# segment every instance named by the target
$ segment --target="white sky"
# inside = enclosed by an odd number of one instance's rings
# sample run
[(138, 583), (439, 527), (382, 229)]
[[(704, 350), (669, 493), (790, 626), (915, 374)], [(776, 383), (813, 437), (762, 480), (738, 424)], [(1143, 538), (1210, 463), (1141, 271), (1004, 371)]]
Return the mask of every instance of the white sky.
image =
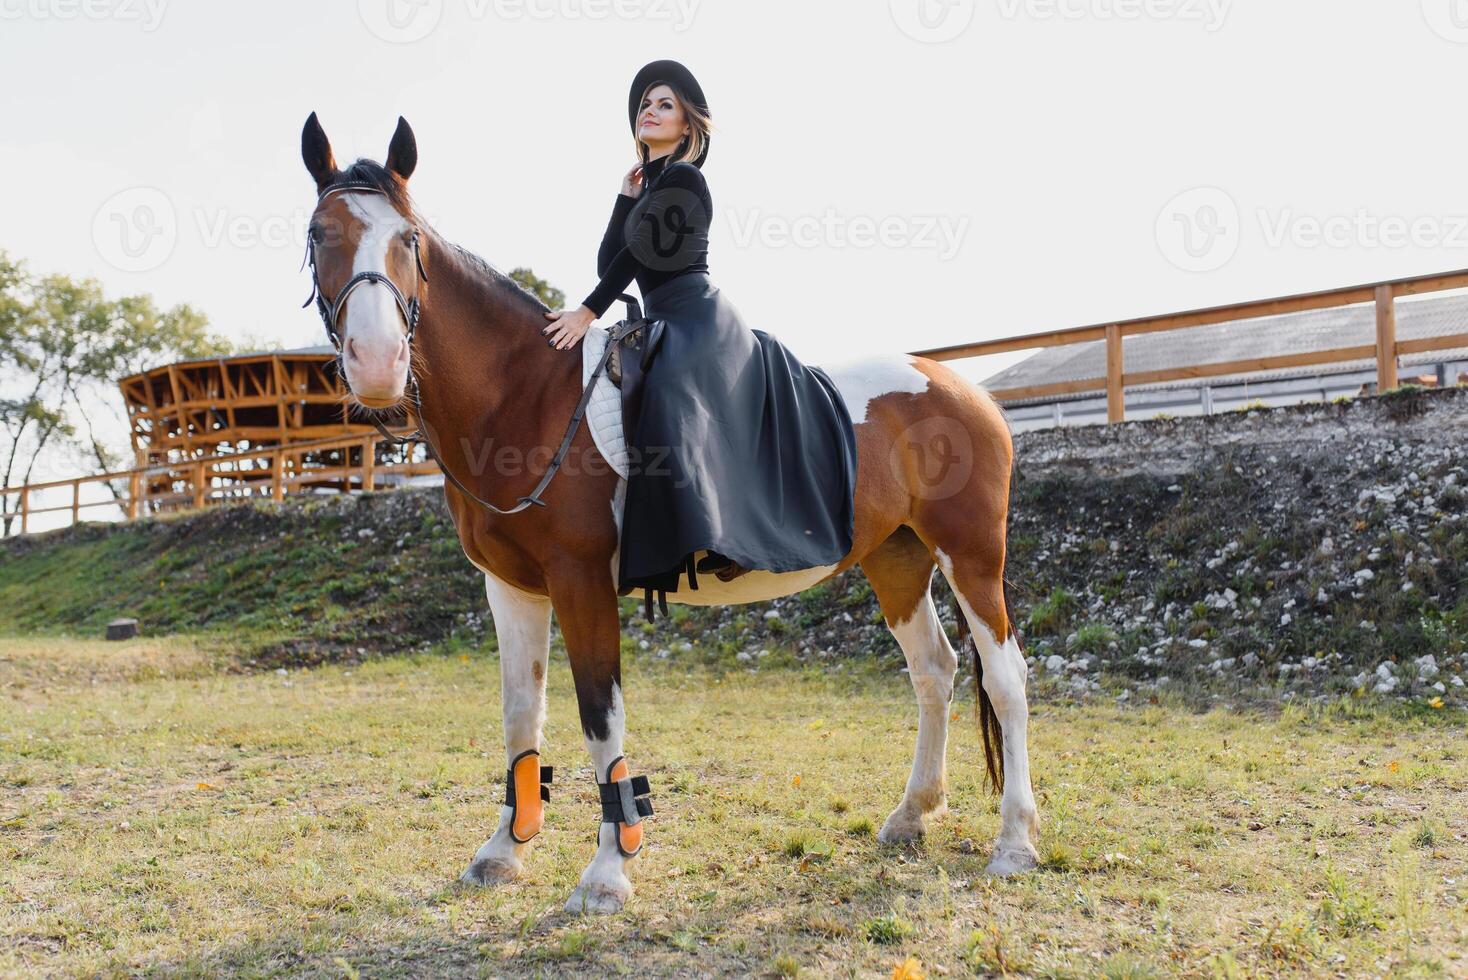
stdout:
[[(108, 288), (199, 306), (221, 332), (299, 346), (324, 342), (299, 263), (313, 188), (299, 160), (300, 125), (316, 109), (343, 163), (360, 155), (381, 159), (399, 113), (416, 129), (421, 160), (411, 188), (438, 230), (504, 268), (527, 264), (578, 302), (594, 285), (596, 248), (623, 173), (633, 161), (625, 113), (626, 87), (638, 66), (660, 56), (684, 60), (702, 80), (717, 126), (706, 171), (715, 203), (711, 273), (753, 326), (772, 332), (813, 363), (869, 352), (914, 349), (1468, 266), (1467, 134), (1461, 98), (1468, 89), (1468, 3), (1463, 0), (861, 0), (360, 0), (224, 3), (201, 0), (0, 0), (0, 88), (7, 93), (1, 137), (0, 246), (40, 270), (99, 277)], [(850, 223), (885, 223), (888, 241), (866, 242)], [(970, 367), (977, 378), (1008, 362)]]

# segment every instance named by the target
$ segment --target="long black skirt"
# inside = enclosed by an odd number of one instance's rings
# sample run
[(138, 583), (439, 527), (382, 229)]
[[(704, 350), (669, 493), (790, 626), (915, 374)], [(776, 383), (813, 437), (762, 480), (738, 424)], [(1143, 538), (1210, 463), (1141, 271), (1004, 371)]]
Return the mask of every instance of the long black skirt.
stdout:
[(853, 537), (856, 441), (848, 409), (826, 371), (803, 364), (772, 335), (746, 326), (735, 307), (704, 273), (686, 273), (653, 289), (643, 297), (645, 316), (666, 321), (664, 336), (646, 374), (636, 431), (628, 434), (631, 460), (623, 511), (619, 566), (620, 592), (638, 588), (677, 593), (683, 572), (696, 587), (692, 553), (705, 548), (725, 555), (746, 568), (785, 572), (833, 564), (850, 552)]

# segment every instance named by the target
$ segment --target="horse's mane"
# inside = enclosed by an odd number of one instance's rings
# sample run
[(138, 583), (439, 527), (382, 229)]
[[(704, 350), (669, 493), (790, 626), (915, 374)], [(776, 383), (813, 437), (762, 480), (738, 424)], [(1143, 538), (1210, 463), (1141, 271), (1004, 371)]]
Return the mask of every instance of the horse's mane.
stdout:
[(447, 241), (417, 215), (405, 182), (376, 161), (360, 158), (333, 178), (332, 184), (349, 182), (365, 184), (383, 193), (396, 209), (454, 251), (467, 267), (482, 276), (492, 288), (522, 298), (538, 313), (549, 309), (540, 298), (486, 260), (461, 245)]
[(533, 306), (537, 312), (550, 309), (541, 299), (514, 279), (497, 268), (480, 256), (461, 245), (449, 241), (433, 233), (449, 247), (471, 268), (492, 282), (495, 286), (513, 294), (518, 294)]

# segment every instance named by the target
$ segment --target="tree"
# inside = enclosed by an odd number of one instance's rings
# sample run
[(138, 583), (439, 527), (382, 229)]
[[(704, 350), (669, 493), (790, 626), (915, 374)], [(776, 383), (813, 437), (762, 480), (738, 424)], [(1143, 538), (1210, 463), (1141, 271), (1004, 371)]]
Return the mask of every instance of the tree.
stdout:
[(534, 294), (544, 303), (553, 310), (559, 310), (564, 307), (565, 295), (563, 291), (554, 287), (547, 281), (537, 277), (529, 267), (518, 267), (510, 271), (509, 277), (528, 291)]
[[(0, 439), (0, 487), (27, 484), (42, 454), (72, 447), (92, 465), (104, 471), (119, 468), (127, 453), (98, 427), (99, 410), (115, 399), (117, 379), (169, 361), (230, 353), (230, 342), (208, 332), (205, 316), (184, 304), (163, 311), (145, 294), (108, 300), (96, 280), (75, 281), (63, 275), (36, 276), (0, 251)], [(0, 498), (0, 514), (7, 534), (14, 517)]]

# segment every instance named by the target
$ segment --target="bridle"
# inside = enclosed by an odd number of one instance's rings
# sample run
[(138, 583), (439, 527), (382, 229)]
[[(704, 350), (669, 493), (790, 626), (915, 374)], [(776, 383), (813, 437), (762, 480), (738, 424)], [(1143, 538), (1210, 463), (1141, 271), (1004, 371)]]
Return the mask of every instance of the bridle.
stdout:
[[(301, 308), (315, 301), (329, 337), (338, 353), (342, 354), (342, 344), (337, 325), (345, 301), (355, 289), (369, 283), (379, 283), (388, 288), (406, 325), (410, 356), (407, 384), (419, 428), (405, 436), (393, 435), (376, 416), (370, 421), (390, 445), (421, 443), (447, 479), (461, 492), (491, 512), (506, 517), (533, 506), (548, 507), (541, 495), (561, 466), (582, 420), (598, 379), (621, 341), (644, 326), (640, 307), (629, 295), (620, 296), (628, 308), (628, 318), (610, 327), (608, 343), (589, 377), (561, 442), (548, 467), (531, 494), (521, 497), (512, 508), (502, 509), (483, 499), (462, 483), (443, 462), (422, 429), (424, 418), (419, 384), (411, 366), (411, 346), (421, 313), (421, 304), (417, 294), (410, 301), (387, 275), (371, 270), (358, 273), (348, 280), (334, 300), (328, 301), (320, 286), (315, 259), (315, 242), (308, 236), (303, 266), (310, 265), (313, 291)], [(331, 194), (347, 191), (386, 194), (382, 188), (365, 181), (344, 181), (328, 187), (319, 193), (317, 207)], [(429, 282), (420, 251), (419, 232), (415, 227), (411, 241), (420, 284)]]
[[(338, 326), (341, 313), (349, 296), (359, 287), (371, 283), (379, 283), (388, 289), (407, 328), (406, 340), (411, 345), (421, 313), (421, 306), (418, 294), (409, 301), (391, 277), (374, 270), (366, 270), (351, 277), (333, 300), (328, 300), (320, 286), (315, 257), (315, 243), (308, 235), (304, 265), (310, 265), (312, 280), (312, 293), (302, 305), (303, 308), (315, 300), (329, 338), (339, 353), (343, 348)], [(345, 181), (325, 188), (318, 196), (317, 208), (330, 195), (340, 192), (367, 192), (387, 195), (383, 189), (364, 181)], [(420, 233), (415, 227), (410, 241), (419, 278), (422, 283), (429, 282), (420, 252)]]

